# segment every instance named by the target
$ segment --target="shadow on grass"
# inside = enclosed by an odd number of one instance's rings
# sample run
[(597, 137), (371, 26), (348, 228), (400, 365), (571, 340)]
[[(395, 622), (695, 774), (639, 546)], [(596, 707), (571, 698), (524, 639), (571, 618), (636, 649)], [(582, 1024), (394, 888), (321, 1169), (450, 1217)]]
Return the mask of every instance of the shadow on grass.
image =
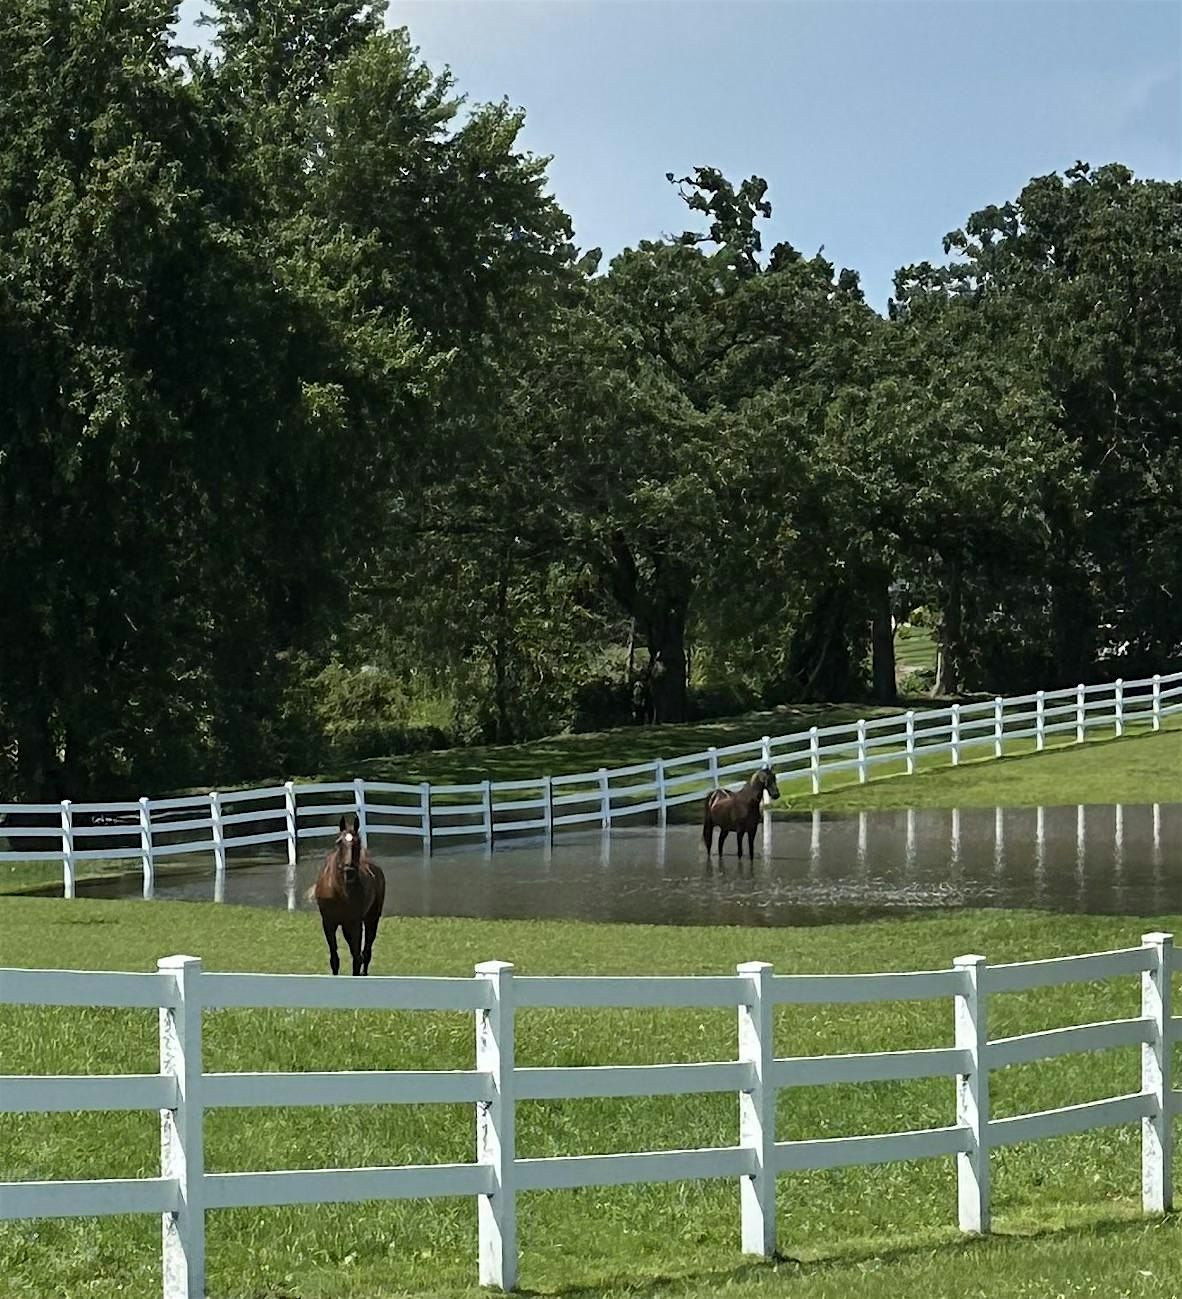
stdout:
[(946, 1228), (919, 1234), (908, 1239), (856, 1242), (831, 1255), (804, 1259), (781, 1253), (770, 1259), (753, 1259), (729, 1268), (714, 1268), (677, 1274), (664, 1274), (642, 1279), (630, 1274), (606, 1274), (595, 1281), (543, 1291), (522, 1288), (518, 1293), (530, 1299), (600, 1299), (617, 1291), (634, 1299), (664, 1299), (679, 1295), (697, 1296), (732, 1290), (743, 1284), (778, 1286), (791, 1278), (832, 1276), (870, 1264), (889, 1266), (923, 1258), (936, 1270), (956, 1261), (1023, 1250), (1043, 1242), (1065, 1249), (1085, 1241), (1095, 1244), (1142, 1233), (1150, 1226), (1178, 1227), (1180, 1214), (1141, 1215), (1130, 1209), (1128, 1216), (1095, 1217), (1069, 1224), (1039, 1224), (1020, 1221), (996, 1223), (990, 1236), (949, 1235)]

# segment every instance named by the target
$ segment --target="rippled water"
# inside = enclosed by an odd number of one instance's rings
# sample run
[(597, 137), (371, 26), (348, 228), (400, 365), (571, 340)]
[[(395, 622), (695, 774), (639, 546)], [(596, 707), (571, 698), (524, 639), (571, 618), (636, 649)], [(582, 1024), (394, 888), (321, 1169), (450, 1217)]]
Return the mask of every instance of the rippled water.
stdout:
[[(372, 847), (388, 878), (387, 913), (518, 918), (538, 917), (646, 923), (768, 925), (823, 923), (906, 910), (974, 906), (1140, 914), (1182, 911), (1182, 804), (945, 811), (892, 811), (763, 819), (754, 862), (739, 868), (731, 852), (707, 862), (698, 827), (687, 825), (617, 827), (612, 833), (561, 832), (552, 846), (538, 840), (514, 840), (435, 852), (399, 851), (387, 840), (375, 838)], [(293, 872), (281, 861), (240, 858), (218, 879), (210, 866), (182, 875), (160, 870), (154, 896), (302, 909), (324, 848), (309, 846)], [(80, 886), (79, 892), (109, 896), (140, 896), (142, 883), (135, 877)]]

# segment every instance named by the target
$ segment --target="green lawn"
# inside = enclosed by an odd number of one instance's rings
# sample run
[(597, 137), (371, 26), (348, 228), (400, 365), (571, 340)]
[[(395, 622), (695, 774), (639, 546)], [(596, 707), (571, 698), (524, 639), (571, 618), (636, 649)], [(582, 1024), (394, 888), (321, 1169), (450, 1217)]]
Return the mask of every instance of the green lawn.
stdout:
[(917, 669), (926, 668), (935, 669), (937, 657), (937, 648), (930, 630), (906, 625), (898, 628), (895, 639), (895, 647), (897, 668), (901, 675)]
[[(726, 1182), (525, 1194), (520, 1202), (521, 1282), (527, 1292), (578, 1296), (833, 1296), (1157, 1296), (1175, 1295), (1181, 1233), (1175, 1220), (1139, 1220), (1139, 1132), (1131, 1127), (998, 1151), (994, 1158), (996, 1238), (965, 1242), (956, 1233), (952, 1160), (786, 1176), (779, 1185), (780, 1245), (793, 1261), (758, 1265), (738, 1254), (737, 1187)], [(479, 959), (509, 959), (524, 973), (715, 973), (748, 959), (770, 959), (781, 972), (941, 968), (963, 951), (983, 951), (993, 960), (1041, 957), (1135, 944), (1145, 929), (1182, 927), (1182, 917), (1060, 917), (987, 911), (812, 929), (687, 928), (388, 918), (378, 939), (374, 973), (468, 974)], [(213, 1212), (208, 1223), (209, 1294), (216, 1299), (377, 1299), (475, 1294), (475, 1210), (468, 1201)], [(318, 924), (309, 916), (205, 904), (0, 898), (0, 951), (6, 964), (150, 970), (168, 952), (195, 953), (213, 970), (320, 971), (325, 960)], [(209, 1170), (469, 1160), (473, 1156), (471, 1107), (361, 1107), (211, 1112), (206, 1123)], [(205, 1015), (206, 1069), (472, 1068), (471, 1015), (220, 1011)], [(0, 1224), (0, 1297), (104, 1299), (159, 1294), (159, 1223), (150, 1217)], [(542, 1065), (732, 1059), (737, 1048), (733, 1011), (524, 1011), (518, 1029), (518, 1063)], [(519, 1108), (518, 1149), (524, 1156), (731, 1144), (738, 1136), (734, 1096), (527, 1103)], [(154, 1114), (5, 1116), (0, 1127), (0, 1176), (15, 1179), (156, 1175), (159, 1122)], [(156, 1071), (155, 1013), (0, 1007), (4, 1073)], [(781, 1092), (778, 1135), (805, 1138), (948, 1124), (954, 1111), (951, 1079)], [(788, 1007), (776, 1013), (778, 1055), (946, 1046), (951, 1008), (941, 1002), (862, 1007)], [(993, 1076), (994, 1111), (999, 1116), (1094, 1099), (1139, 1087), (1138, 1051), (1125, 1049), (1014, 1068)], [(1139, 1013), (1136, 979), (996, 997), (990, 1006), (993, 1037)]]
[[(325, 779), (367, 779), (405, 782), (468, 783), (485, 779), (506, 780), (597, 771), (601, 767), (613, 767), (703, 751), (712, 746), (721, 747), (758, 740), (764, 735), (774, 736), (807, 731), (811, 726), (825, 727), (903, 712), (906, 705), (890, 708), (861, 703), (784, 706), (737, 717), (700, 722), (617, 728), (605, 731), (556, 736), (514, 745), (469, 747), (405, 755), (378, 756), (358, 763), (346, 770), (328, 773)], [(914, 707), (938, 706), (925, 699)]]
[(1035, 754), (1032, 740), (1010, 742), (1009, 747), (1020, 751), (1016, 756), (969, 758), (953, 769), (947, 754), (920, 760), (917, 774), (906, 777), (901, 760), (878, 769), (890, 775), (875, 775), (864, 785), (856, 784), (856, 776), (845, 772), (817, 797), (805, 792), (804, 782), (782, 783), (785, 805), (794, 809), (860, 810), (910, 807), (931, 808), (1182, 802), (1182, 729), (1174, 722), (1156, 734), (1141, 733), (1116, 739), (1091, 738), (1083, 745), (1061, 743)]

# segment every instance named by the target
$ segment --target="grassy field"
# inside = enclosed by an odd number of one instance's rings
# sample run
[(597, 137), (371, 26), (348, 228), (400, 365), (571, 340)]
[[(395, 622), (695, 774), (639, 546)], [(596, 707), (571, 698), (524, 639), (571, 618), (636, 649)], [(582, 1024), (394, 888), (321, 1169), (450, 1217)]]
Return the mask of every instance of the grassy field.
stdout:
[(937, 647), (929, 629), (904, 625), (897, 630), (895, 640), (896, 661), (898, 673), (902, 676), (914, 670), (924, 668), (935, 669), (937, 658)]
[[(779, 1187), (780, 1239), (789, 1261), (758, 1265), (738, 1254), (737, 1187), (716, 1183), (539, 1193), (521, 1199), (522, 1287), (529, 1293), (590, 1296), (844, 1296), (1163, 1296), (1177, 1294), (1178, 1223), (1138, 1218), (1139, 1132), (1131, 1127), (999, 1151), (994, 1155), (996, 1238), (966, 1243), (955, 1232), (955, 1179), (951, 1160), (783, 1177)], [(781, 972), (942, 968), (963, 951), (983, 951), (993, 960), (1040, 957), (1135, 944), (1145, 929), (1182, 927), (1178, 916), (1055, 918), (1026, 913), (978, 912), (806, 930), (597, 926), (563, 923), (388, 919), (378, 940), (374, 972), (467, 975), (479, 959), (511, 959), (522, 973), (716, 973), (749, 959), (770, 959)], [(208, 1218), (210, 1299), (378, 1299), (475, 1294), (475, 1210), (467, 1200), (218, 1212)], [(324, 957), (317, 924), (308, 916), (210, 905), (0, 898), (0, 948), (5, 964), (149, 970), (160, 955), (183, 950), (219, 970), (319, 971)], [(468, 1106), (214, 1111), (206, 1119), (209, 1170), (404, 1163), (471, 1159), (473, 1120)], [(205, 1016), (205, 1062), (208, 1070), (473, 1067), (471, 1015), (220, 1011)], [(151, 1217), (0, 1224), (0, 1297), (107, 1299), (158, 1294), (159, 1224)], [(525, 1011), (518, 1028), (518, 1062), (541, 1065), (731, 1059), (737, 1049), (733, 1011)], [(519, 1153), (524, 1156), (726, 1144), (738, 1137), (734, 1096), (524, 1104), (519, 1108)], [(154, 1114), (6, 1116), (0, 1129), (0, 1177), (16, 1179), (156, 1175), (159, 1122)], [(0, 1008), (0, 1039), (5, 1073), (156, 1071), (154, 1012)], [(951, 1079), (781, 1092), (778, 1135), (805, 1138), (947, 1124), (954, 1110)], [(776, 1017), (778, 1055), (946, 1046), (952, 1027), (947, 1002), (885, 1006), (781, 1008)], [(1094, 1099), (1139, 1087), (1138, 1053), (1129, 1049), (1013, 1068), (993, 1077), (994, 1112), (999, 1116)], [(1139, 993), (1132, 978), (994, 998), (990, 1026), (993, 1037), (1138, 1013)]]
[[(352, 779), (359, 776), (375, 780), (442, 783), (468, 783), (485, 779), (506, 780), (597, 771), (601, 767), (612, 767), (758, 740), (764, 735), (781, 735), (899, 713), (905, 706), (890, 708), (861, 703), (785, 706), (734, 717), (701, 722), (616, 728), (611, 730), (556, 736), (514, 745), (470, 747), (404, 755), (380, 756), (357, 763), (356, 768), (328, 773), (327, 779)], [(936, 706), (926, 699), (908, 706)]]
[(1035, 754), (1031, 740), (1010, 742), (1015, 756), (968, 759), (953, 769), (946, 754), (919, 760), (916, 776), (905, 776), (902, 761), (884, 765), (865, 786), (847, 773), (830, 790), (814, 796), (801, 789), (801, 781), (784, 787), (783, 805), (794, 809), (861, 810), (910, 807), (931, 808), (1182, 802), (1182, 730), (1176, 723), (1155, 734), (1140, 734), (1116, 738), (1091, 738), (1086, 744), (1062, 743)]

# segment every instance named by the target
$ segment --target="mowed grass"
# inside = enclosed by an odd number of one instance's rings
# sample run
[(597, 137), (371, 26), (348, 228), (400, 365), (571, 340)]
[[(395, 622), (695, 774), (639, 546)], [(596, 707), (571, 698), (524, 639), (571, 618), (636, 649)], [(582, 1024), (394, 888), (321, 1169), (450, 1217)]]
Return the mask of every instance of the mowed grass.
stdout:
[(870, 781), (858, 785), (856, 774), (846, 773), (831, 778), (818, 796), (807, 792), (802, 781), (779, 781), (784, 794), (781, 805), (794, 809), (819, 808), (832, 811), (855, 811), (875, 809), (1166, 803), (1182, 801), (1182, 730), (1176, 718), (1169, 718), (1162, 731), (1104, 738), (1104, 732), (1089, 732), (1089, 740), (1081, 745), (1057, 739), (1042, 753), (1035, 752), (1032, 739), (1005, 742), (1009, 755), (996, 760), (987, 749), (968, 750), (957, 767), (951, 767), (948, 754), (919, 757), (915, 776), (907, 776), (902, 758), (872, 769)]
[[(530, 1193), (520, 1198), (521, 1286), (530, 1293), (590, 1296), (904, 1296), (1173, 1296), (1182, 1236), (1175, 1221), (1139, 1218), (1139, 1131), (1133, 1126), (995, 1152), (996, 1239), (966, 1242), (957, 1235), (953, 1160), (785, 1176), (778, 1186), (781, 1263), (755, 1263), (738, 1253), (738, 1192), (731, 1182)], [(469, 975), (480, 959), (511, 959), (520, 973), (723, 973), (742, 960), (770, 959), (782, 973), (944, 968), (959, 953), (982, 950), (995, 962), (1136, 945), (1143, 930), (1178, 927), (1178, 916), (1054, 918), (1031, 913), (976, 912), (812, 929), (689, 928), (387, 918), (377, 943), (374, 973)], [(208, 1215), (208, 1282), (211, 1299), (355, 1299), (475, 1294), (475, 1207), (469, 1200), (219, 1211)], [(0, 959), (5, 965), (148, 970), (162, 954), (192, 952), (212, 970), (322, 971), (325, 957), (317, 923), (309, 916), (203, 904), (0, 899)], [(471, 1106), (358, 1107), (209, 1112), (205, 1164), (210, 1171), (461, 1161), (474, 1157)], [(205, 1014), (205, 1068), (215, 1070), (473, 1068), (471, 1014), (214, 1011)], [(130, 1217), (0, 1224), (0, 1296), (98, 1298), (159, 1294), (159, 1222)], [(737, 1047), (734, 1011), (533, 1011), (518, 1017), (518, 1064), (563, 1065), (734, 1059)], [(724, 1095), (523, 1104), (518, 1108), (518, 1153), (525, 1156), (725, 1145), (737, 1140), (737, 1099)], [(151, 1176), (159, 1173), (156, 1114), (5, 1116), (0, 1121), (0, 1179)], [(0, 1045), (5, 1073), (154, 1072), (158, 1067), (154, 1012), (0, 1007)], [(953, 1121), (953, 1082), (945, 1080), (783, 1091), (779, 1101), (779, 1138), (826, 1137), (945, 1125)], [(951, 1043), (952, 1009), (946, 1001), (858, 1007), (785, 1007), (775, 1015), (778, 1055), (932, 1047)], [(993, 1109), (999, 1117), (1139, 1090), (1139, 1053), (1127, 1049), (1008, 1069), (993, 1077)], [(990, 1026), (993, 1037), (1139, 1013), (1138, 980), (1127, 979), (994, 998)]]
[[(365, 779), (436, 783), (469, 783), (484, 779), (507, 780), (580, 773), (703, 751), (709, 748), (758, 741), (761, 737), (806, 732), (812, 726), (825, 727), (903, 712), (907, 704), (887, 708), (866, 703), (786, 705), (735, 717), (698, 722), (615, 728), (601, 731), (554, 736), (513, 745), (485, 745), (412, 754), (378, 756), (326, 774), (325, 779)], [(925, 700), (916, 707), (936, 706)]]
[(899, 672), (904, 673), (923, 668), (935, 669), (937, 660), (937, 647), (930, 630), (903, 624), (896, 632), (895, 641), (896, 660)]

